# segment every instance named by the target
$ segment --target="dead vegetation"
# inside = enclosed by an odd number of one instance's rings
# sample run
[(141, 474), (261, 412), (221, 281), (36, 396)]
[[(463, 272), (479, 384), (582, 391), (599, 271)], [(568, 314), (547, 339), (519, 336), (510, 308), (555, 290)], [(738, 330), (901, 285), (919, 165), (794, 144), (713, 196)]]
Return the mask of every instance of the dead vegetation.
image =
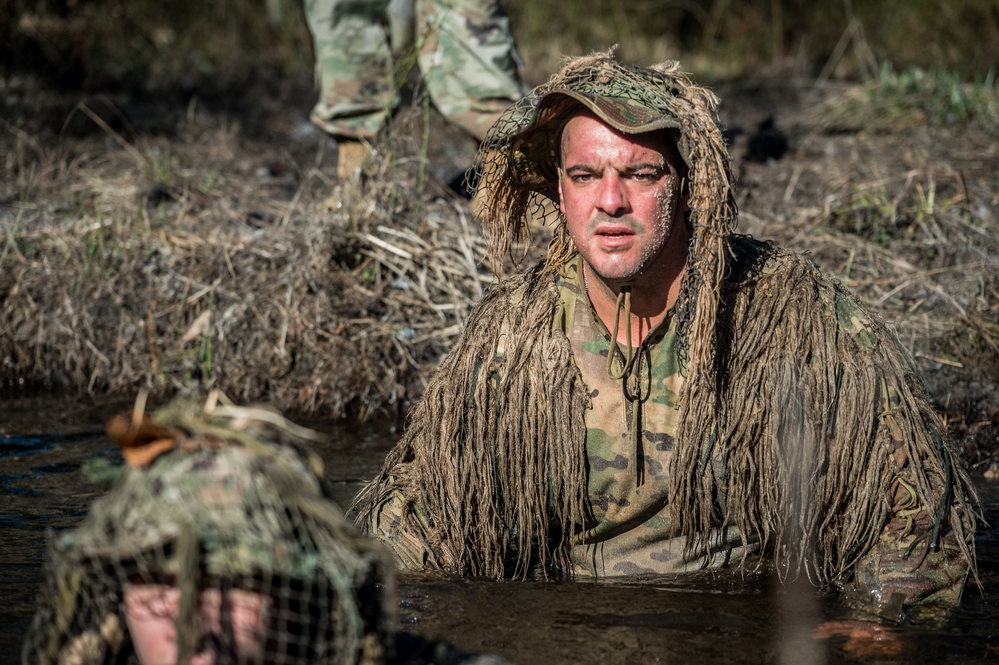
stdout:
[(462, 318), (489, 278), (479, 263), (483, 239), (467, 213), (467, 202), (451, 194), (426, 170), (420, 142), (399, 129), (374, 151), (362, 174), (343, 184), (331, 180), (334, 144), (299, 126), (311, 138), (310, 163), (297, 163), (269, 140), (262, 142), (243, 136), (235, 123), (192, 107), (174, 136), (126, 138), (87, 105), (77, 107), (97, 128), (83, 139), (43, 141), (7, 126), (4, 180), (8, 187), (3, 213), (2, 276), (0, 280), (0, 349), (6, 390), (69, 388), (98, 394), (131, 392), (145, 386), (160, 394), (193, 385), (218, 387), (237, 400), (266, 400), (291, 411), (336, 417), (397, 409), (419, 393), (423, 381), (461, 326)]

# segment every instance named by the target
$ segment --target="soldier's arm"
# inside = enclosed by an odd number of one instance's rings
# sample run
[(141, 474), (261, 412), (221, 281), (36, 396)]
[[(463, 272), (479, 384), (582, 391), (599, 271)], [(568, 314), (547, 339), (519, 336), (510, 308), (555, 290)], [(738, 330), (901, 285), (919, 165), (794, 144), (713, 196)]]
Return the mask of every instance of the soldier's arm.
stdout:
[[(941, 510), (947, 510), (949, 506), (936, 505), (926, 506), (919, 501), (912, 476), (912, 461), (907, 458), (895, 428), (891, 440), (896, 443), (891, 458), (891, 469), (885, 471), (894, 475), (891, 493), (886, 499), (891, 502), (891, 516), (873, 547), (856, 565), (855, 588), (869, 595), (869, 600), (878, 606), (887, 608), (917, 605), (936, 606), (946, 610), (958, 604), (971, 566), (953, 530), (941, 528), (938, 516)], [(937, 502), (947, 501), (945, 487), (936, 487)], [(886, 417), (883, 427), (892, 428), (891, 419)]]
[[(966, 555), (973, 543), (961, 546), (954, 531), (946, 525), (953, 501), (952, 484), (959, 481), (956, 474), (951, 478), (929, 475), (933, 498), (932, 505), (927, 505), (918, 497), (916, 473), (920, 460), (909, 459), (901, 418), (916, 416), (902, 413), (894, 386), (902, 377), (885, 377), (881, 387), (882, 410), (878, 425), (878, 438), (890, 447), (883, 473), (890, 474), (890, 493), (883, 499), (890, 504), (890, 517), (873, 546), (857, 563), (853, 583), (854, 591), (866, 596), (868, 602), (891, 613), (915, 605), (931, 606), (949, 609), (959, 602), (972, 564)], [(857, 338), (859, 347), (877, 347), (872, 323), (862, 310), (845, 297), (836, 304), (841, 326)], [(940, 441), (941, 450), (925, 451), (928, 455), (951, 455)], [(958, 505), (958, 511), (964, 519), (967, 506)], [(947, 459), (944, 467), (955, 464), (957, 460)]]
[(401, 488), (397, 487), (386, 494), (383, 499), (369, 515), (366, 526), (366, 533), (384, 543), (392, 551), (399, 571), (416, 572), (424, 570), (429, 559), (429, 553), (418, 533), (425, 533), (426, 523), (422, 516), (411, 506), (407, 507)]

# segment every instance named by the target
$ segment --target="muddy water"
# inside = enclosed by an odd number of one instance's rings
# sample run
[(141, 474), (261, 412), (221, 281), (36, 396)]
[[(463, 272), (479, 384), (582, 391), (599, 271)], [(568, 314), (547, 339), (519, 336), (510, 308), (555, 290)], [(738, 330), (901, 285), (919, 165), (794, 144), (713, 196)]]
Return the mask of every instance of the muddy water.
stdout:
[[(765, 573), (725, 573), (605, 582), (539, 583), (405, 577), (400, 584), (400, 623), (403, 631), (449, 640), (467, 650), (497, 654), (520, 664), (688, 662), (833, 663), (856, 659), (868, 662), (999, 662), (999, 529), (980, 533), (978, 548), (985, 594), (969, 589), (964, 603), (946, 626), (909, 625), (868, 636), (815, 639), (816, 630), (850, 617), (835, 597), (821, 597), (804, 584), (781, 585)], [(32, 615), (49, 531), (76, 525), (99, 492), (78, 473), (83, 462), (100, 457), (117, 458), (102, 433), (102, 423), (108, 416), (126, 409), (129, 404), (99, 404), (46, 398), (0, 402), (0, 665), (18, 662), (21, 639)], [(339, 502), (347, 504), (363, 480), (372, 476), (395, 439), (387, 427), (350, 428), (336, 423), (304, 423), (330, 433), (330, 441), (320, 449)], [(999, 489), (994, 485), (980, 484), (991, 524), (999, 524)]]

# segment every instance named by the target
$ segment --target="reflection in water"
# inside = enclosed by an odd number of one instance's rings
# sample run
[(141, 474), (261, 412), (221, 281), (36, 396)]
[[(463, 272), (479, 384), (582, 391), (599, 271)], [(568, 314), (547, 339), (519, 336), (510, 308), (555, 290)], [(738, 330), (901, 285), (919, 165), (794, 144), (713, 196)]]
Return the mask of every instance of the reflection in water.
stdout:
[(783, 638), (779, 643), (777, 661), (783, 665), (796, 665), (800, 663), (823, 663), (823, 647), (813, 637), (814, 628), (821, 623), (820, 604), (813, 587), (803, 579), (790, 580), (784, 585), (783, 594), (779, 596), (779, 620)]
[[(979, 556), (985, 596), (970, 587), (952, 622), (944, 628), (908, 625), (876, 632), (840, 621), (848, 617), (834, 595), (821, 595), (803, 579), (782, 584), (765, 571), (713, 571), (683, 576), (565, 583), (511, 582), (407, 576), (400, 583), (400, 621), (404, 630), (450, 641), (472, 651), (497, 654), (519, 664), (687, 662), (833, 663), (845, 660), (844, 648), (867, 662), (994, 662), (999, 660), (999, 636), (994, 636), (999, 620), (999, 531), (991, 530), (979, 535)], [(0, 431), (0, 663), (18, 662), (21, 638), (32, 615), (35, 595), (40, 586), (47, 534), (76, 524), (103, 489), (88, 482), (79, 471), (83, 463), (99, 458), (118, 459), (102, 432), (103, 420), (132, 406), (124, 403), (98, 405), (48, 398), (4, 402)], [(373, 476), (395, 437), (388, 431), (351, 429), (335, 423), (302, 423), (331, 433), (331, 440), (319, 448), (338, 501), (345, 506), (364, 480)], [(983, 484), (980, 488), (991, 524), (999, 524), (999, 487)], [(815, 640), (818, 627), (837, 636)]]

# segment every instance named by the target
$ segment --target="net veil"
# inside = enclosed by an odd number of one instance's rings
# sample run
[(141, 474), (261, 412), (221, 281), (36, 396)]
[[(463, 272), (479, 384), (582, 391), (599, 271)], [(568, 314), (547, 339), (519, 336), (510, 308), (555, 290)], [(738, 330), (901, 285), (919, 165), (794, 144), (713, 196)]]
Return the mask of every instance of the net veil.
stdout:
[(122, 448), (127, 464), (114, 489), (94, 503), (91, 513), (79, 527), (56, 535), (51, 542), (45, 582), (34, 621), (24, 645), (23, 663), (106, 663), (139, 662), (131, 629), (136, 615), (168, 619), (176, 634), (177, 663), (205, 650), (214, 651), (218, 663), (382, 663), (388, 654), (395, 593), (391, 563), (378, 545), (359, 536), (327, 493), (322, 476), (322, 462), (308, 446), (318, 436), (264, 407), (239, 407), (211, 399), (204, 404), (179, 399), (148, 416), (142, 411), (108, 421), (108, 435)]

